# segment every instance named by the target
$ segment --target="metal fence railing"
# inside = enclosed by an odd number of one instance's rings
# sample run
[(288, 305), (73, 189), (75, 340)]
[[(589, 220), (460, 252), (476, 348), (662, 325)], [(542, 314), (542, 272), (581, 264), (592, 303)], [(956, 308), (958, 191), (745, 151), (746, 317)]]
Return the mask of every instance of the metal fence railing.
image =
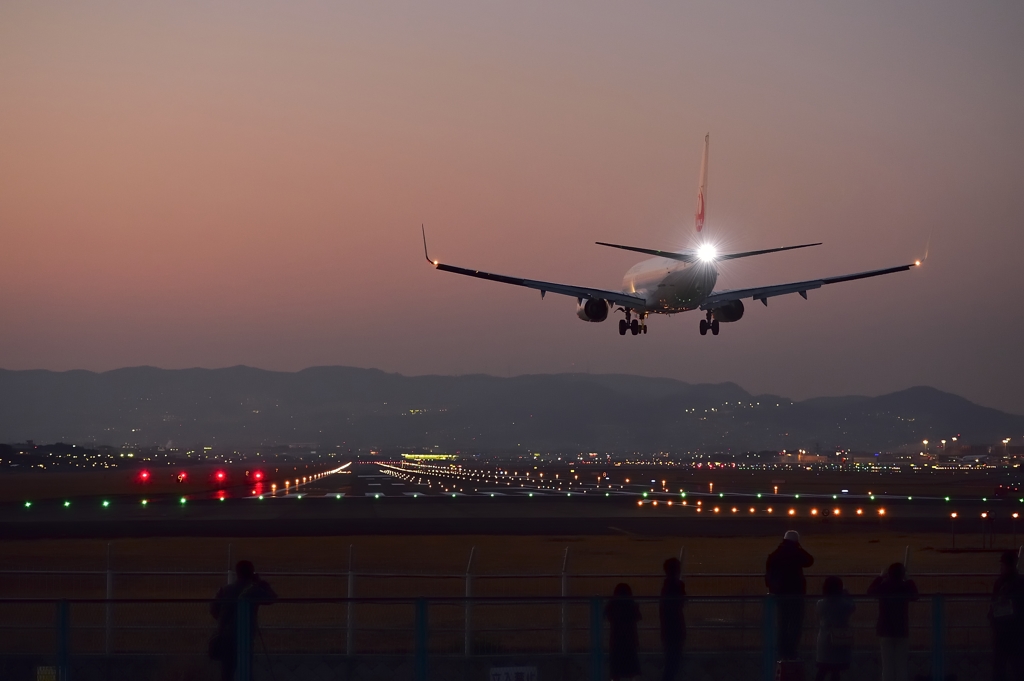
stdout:
[[(415, 681), (492, 678), (494, 669), (518, 669), (522, 679), (606, 679), (608, 633), (603, 598), (462, 597), (458, 598), (325, 598), (283, 599), (255, 611), (243, 602), (237, 612), (240, 632), (255, 618), (254, 637), (241, 636), (232, 655), (238, 680), (386, 678)], [(206, 653), (216, 625), (206, 599), (69, 599), (0, 599), (0, 679), (116, 680), (217, 679), (220, 671)], [(774, 679), (777, 640), (774, 596), (709, 597), (697, 596), (686, 600), (686, 679)], [(990, 676), (988, 595), (934, 595), (910, 603), (911, 677), (945, 681), (950, 673), (962, 681)], [(851, 619), (853, 666), (843, 677), (849, 681), (878, 677), (877, 600), (854, 596), (856, 609)], [(662, 662), (657, 598), (636, 598), (642, 617), (639, 626), (639, 649), (646, 678), (656, 678)], [(800, 658), (813, 664), (818, 624), (814, 597), (806, 598)]]

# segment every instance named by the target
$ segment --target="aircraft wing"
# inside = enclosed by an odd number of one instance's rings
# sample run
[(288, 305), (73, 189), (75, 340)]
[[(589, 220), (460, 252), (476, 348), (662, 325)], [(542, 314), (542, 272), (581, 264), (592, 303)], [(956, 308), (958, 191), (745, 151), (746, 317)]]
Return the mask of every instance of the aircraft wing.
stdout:
[(539, 290), (542, 296), (547, 292), (574, 297), (578, 299), (588, 298), (603, 299), (626, 308), (637, 310), (646, 310), (646, 302), (643, 297), (614, 291), (549, 282), (515, 277), (449, 265), (430, 259), (427, 252), (424, 232), (424, 251), (428, 261), (438, 270)]
[(761, 287), (715, 292), (708, 296), (700, 306), (701, 310), (711, 310), (731, 302), (748, 298), (759, 300), (767, 307), (767, 298), (794, 293), (798, 293), (806, 299), (807, 291), (819, 288), (825, 285), (832, 284), (884, 275), (909, 270), (921, 264), (917, 261), (911, 264), (839, 276)]

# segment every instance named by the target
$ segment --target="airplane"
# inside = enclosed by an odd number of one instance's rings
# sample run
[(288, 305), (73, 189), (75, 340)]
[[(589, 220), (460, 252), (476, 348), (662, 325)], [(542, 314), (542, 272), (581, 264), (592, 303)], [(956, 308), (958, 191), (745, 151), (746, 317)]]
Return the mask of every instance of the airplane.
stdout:
[[(699, 310), (706, 314), (699, 324), (700, 335), (719, 335), (720, 323), (738, 322), (744, 315), (744, 300), (751, 299), (768, 305), (768, 298), (796, 293), (806, 299), (808, 291), (827, 285), (863, 279), (906, 271), (921, 265), (920, 259), (910, 264), (836, 276), (751, 288), (714, 291), (719, 272), (716, 264), (726, 261), (772, 253), (818, 246), (821, 242), (733, 253), (719, 253), (712, 243), (705, 241), (696, 248), (675, 252), (602, 242), (595, 244), (654, 256), (628, 269), (623, 279), (622, 291), (615, 291), (521, 278), (449, 265), (429, 257), (424, 229), (421, 225), (425, 257), (437, 270), (539, 290), (542, 300), (548, 292), (577, 298), (578, 319), (595, 323), (605, 321), (613, 310), (624, 313), (618, 324), (619, 335), (647, 334), (647, 317), (653, 314), (670, 314)], [(699, 236), (705, 224), (709, 141), (706, 134), (700, 172), (695, 215), (695, 230)]]

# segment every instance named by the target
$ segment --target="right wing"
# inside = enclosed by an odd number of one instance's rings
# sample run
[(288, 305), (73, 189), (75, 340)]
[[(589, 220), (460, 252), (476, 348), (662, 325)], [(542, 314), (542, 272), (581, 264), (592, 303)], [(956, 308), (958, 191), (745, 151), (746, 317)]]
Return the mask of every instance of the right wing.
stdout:
[(700, 306), (701, 310), (711, 310), (727, 303), (748, 298), (759, 300), (767, 307), (767, 298), (794, 293), (798, 293), (806, 299), (808, 290), (816, 289), (826, 285), (867, 278), (905, 271), (920, 265), (920, 260), (915, 263), (882, 269), (813, 280), (761, 287), (715, 292), (708, 296)]
[(644, 298), (620, 292), (548, 282), (509, 276), (448, 265), (432, 259), (428, 256), (424, 230), (424, 253), (428, 261), (438, 270), (539, 290), (542, 296), (548, 292), (574, 297), (580, 300), (585, 298), (603, 299), (629, 309), (642, 311), (646, 309), (646, 302)]

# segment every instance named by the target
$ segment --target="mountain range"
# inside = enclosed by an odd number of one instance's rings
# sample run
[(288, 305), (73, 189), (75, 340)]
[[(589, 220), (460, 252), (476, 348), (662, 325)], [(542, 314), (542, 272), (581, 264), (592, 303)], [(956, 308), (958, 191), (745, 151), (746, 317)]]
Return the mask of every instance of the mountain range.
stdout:
[(1024, 416), (1005, 413), (929, 387), (916, 387), (877, 397), (827, 397), (796, 401), (773, 395), (752, 395), (734, 383), (692, 384), (670, 379), (611, 374), (549, 374), (505, 378), (482, 375), (442, 376), (404, 376), (371, 369), (331, 366), (282, 373), (241, 366), (228, 368), (167, 370), (140, 366), (98, 373), (86, 371), (0, 370), (0, 442), (68, 442), (135, 446), (222, 447), (249, 448), (304, 443), (326, 448), (455, 451), (490, 453), (541, 452), (735, 452), (780, 449), (889, 451), (959, 435), (958, 442), (991, 444), (1024, 435)]

